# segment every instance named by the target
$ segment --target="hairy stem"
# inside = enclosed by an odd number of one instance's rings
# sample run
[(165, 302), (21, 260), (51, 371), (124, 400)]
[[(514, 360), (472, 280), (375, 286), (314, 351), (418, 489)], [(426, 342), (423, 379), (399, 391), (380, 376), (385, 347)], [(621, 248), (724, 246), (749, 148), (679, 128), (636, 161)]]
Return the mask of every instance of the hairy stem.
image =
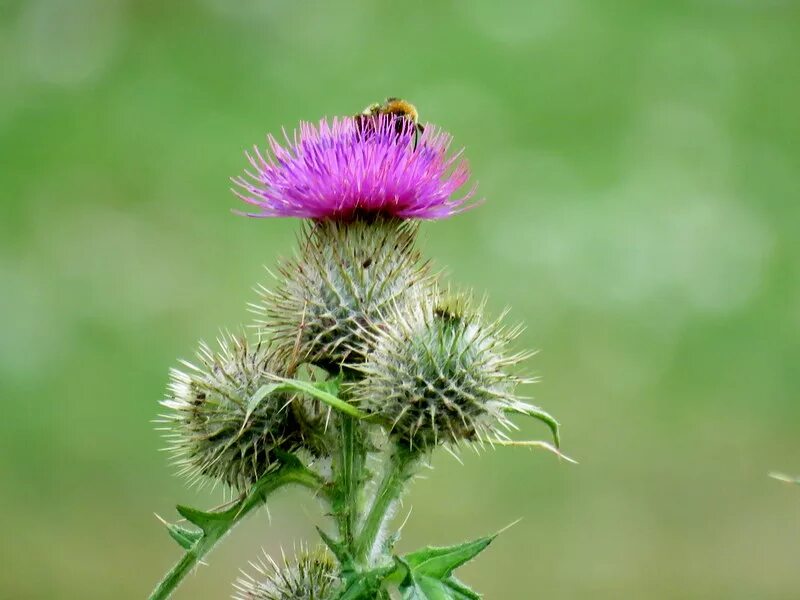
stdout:
[(337, 481), (338, 496), (334, 502), (334, 511), (339, 527), (341, 541), (348, 549), (352, 550), (355, 532), (355, 527), (360, 511), (360, 492), (364, 478), (363, 474), (366, 455), (362, 429), (356, 419), (343, 413), (340, 417), (340, 442)]
[(150, 596), (150, 600), (157, 600), (169, 598), (172, 593), (178, 586), (185, 576), (190, 572), (200, 559), (207, 551), (203, 551), (199, 548), (187, 551), (180, 560), (166, 575), (159, 583)]
[(318, 491), (322, 491), (324, 482), (317, 474), (303, 467), (293, 465), (283, 467), (262, 477), (253, 487), (246, 497), (227, 510), (211, 513), (195, 511), (186, 514), (186, 518), (202, 529), (203, 535), (191, 546), (180, 560), (159, 583), (150, 596), (149, 600), (163, 600), (169, 597), (194, 567), (228, 532), (254, 509), (264, 504), (268, 496), (279, 488), (289, 484), (297, 484)]
[(368, 562), (371, 557), (372, 551), (380, 531), (388, 517), (388, 512), (393, 503), (398, 499), (406, 482), (409, 478), (418, 457), (417, 453), (397, 446), (387, 462), (386, 470), (377, 490), (374, 499), (355, 543), (354, 556), (358, 562)]

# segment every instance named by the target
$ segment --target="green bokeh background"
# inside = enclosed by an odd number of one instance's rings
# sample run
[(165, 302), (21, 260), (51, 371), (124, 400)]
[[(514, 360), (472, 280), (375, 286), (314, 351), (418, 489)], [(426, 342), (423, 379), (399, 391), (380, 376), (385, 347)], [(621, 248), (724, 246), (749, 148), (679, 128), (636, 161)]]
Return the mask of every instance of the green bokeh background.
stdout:
[[(300, 120), (352, 113), (390, 94), (407, 97), (465, 147), (486, 204), (471, 212), (422, 227), (424, 249), (455, 283), (488, 292), (493, 313), (511, 305), (511, 318), (528, 323), (523, 344), (540, 350), (529, 369), (544, 380), (528, 391), (563, 422), (564, 449), (582, 463), (574, 468), (546, 454), (507, 449), (464, 457), (464, 467), (442, 452), (432, 472), (414, 484), (401, 516), (413, 506), (400, 548), (478, 537), (522, 518), (461, 576), (490, 599), (791, 599), (800, 590), (800, 491), (767, 478), (769, 470), (800, 471), (800, 409), (797, 380), (800, 355), (800, 76), (800, 4), (791, 0), (403, 2), (265, 0), (176, 2), (145, 0), (8, 0), (0, 5), (0, 402), (0, 517), (3, 534), (0, 598), (143, 598), (179, 553), (152, 512), (172, 519), (174, 502), (212, 506), (220, 497), (187, 489), (172, 476), (153, 426), (169, 367), (192, 353), (197, 341), (250, 319), (244, 305), (277, 257), (291, 253), (298, 222), (238, 219), (227, 179), (244, 169), (243, 149)], [(313, 536), (320, 509), (300, 492), (286, 492), (258, 516), (222, 544), (176, 598), (223, 598), (245, 561)], [(522, 423), (521, 439), (546, 435), (535, 423)]]

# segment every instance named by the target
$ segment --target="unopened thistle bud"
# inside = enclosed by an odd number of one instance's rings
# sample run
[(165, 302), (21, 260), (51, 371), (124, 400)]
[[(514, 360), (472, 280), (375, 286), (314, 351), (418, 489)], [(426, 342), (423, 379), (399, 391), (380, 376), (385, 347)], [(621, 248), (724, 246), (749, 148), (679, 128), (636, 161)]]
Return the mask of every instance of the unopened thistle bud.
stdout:
[(250, 345), (245, 338), (227, 336), (219, 341), (220, 349), (216, 352), (203, 343), (197, 354), (199, 365), (183, 361), (186, 370), (172, 369), (167, 396), (161, 404), (170, 411), (161, 416), (169, 443), (168, 450), (180, 472), (194, 482), (207, 477), (239, 490), (246, 490), (276, 463), (275, 449), (290, 451), (309, 446), (319, 424), (299, 398), (288, 392), (265, 393), (275, 381), (273, 376), (281, 373), (272, 348), (265, 344)]
[(321, 548), (311, 552), (301, 548), (300, 554), (291, 560), (284, 556), (282, 567), (266, 554), (256, 563), (250, 563), (256, 572), (253, 576), (244, 572), (234, 585), (236, 591), (233, 596), (234, 600), (332, 600), (339, 597), (340, 592), (336, 565), (327, 553)]
[(288, 364), (312, 363), (336, 373), (343, 364), (357, 364), (364, 360), (364, 331), (380, 324), (387, 313), (398, 306), (403, 310), (408, 302), (419, 302), (431, 285), (427, 266), (422, 263), (414, 244), (418, 226), (414, 222), (379, 218), (358, 218), (352, 221), (317, 221), (307, 224), (302, 235), (299, 256), (280, 267), (281, 284), (274, 292), (262, 287), (260, 304), (255, 307), (265, 318), (259, 325), (273, 338)]
[(391, 325), (378, 332), (368, 359), (359, 369), (364, 375), (363, 381), (353, 384), (353, 396), (365, 410), (379, 417), (389, 428), (391, 437), (404, 446), (414, 449), (425, 450), (442, 443), (479, 442), (511, 425), (504, 413), (519, 404), (513, 390), (522, 380), (509, 370), (527, 355), (507, 353), (507, 346), (519, 333), (519, 328), (507, 329), (499, 321), (484, 323), (479, 311), (463, 298), (453, 301), (428, 302), (407, 313), (398, 312)]

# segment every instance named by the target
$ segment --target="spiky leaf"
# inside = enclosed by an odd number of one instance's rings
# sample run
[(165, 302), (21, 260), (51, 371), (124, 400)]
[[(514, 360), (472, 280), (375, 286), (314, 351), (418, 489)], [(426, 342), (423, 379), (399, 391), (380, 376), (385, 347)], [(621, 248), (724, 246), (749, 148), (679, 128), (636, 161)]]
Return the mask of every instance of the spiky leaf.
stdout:
[(402, 558), (406, 565), (415, 573), (441, 579), (450, 576), (453, 570), (471, 560), (482, 551), (495, 539), (496, 535), (492, 535), (456, 545), (445, 547), (427, 547), (405, 555)]
[(346, 578), (347, 583), (344, 591), (338, 600), (373, 600), (384, 597), (382, 589), (383, 581), (396, 569), (395, 565), (389, 565), (387, 566), (367, 571), (349, 574)]
[(176, 510), (188, 521), (201, 529), (202, 533), (194, 531), (178, 526), (168, 526), (169, 533), (187, 552), (158, 585), (150, 596), (150, 600), (165, 600), (192, 569), (230, 530), (254, 509), (262, 505), (270, 494), (281, 487), (293, 483), (302, 485), (318, 492), (322, 491), (322, 481), (320, 477), (302, 465), (299, 461), (286, 460), (274, 470), (267, 473), (254, 484), (249, 492), (227, 509), (213, 512), (204, 511), (181, 505)]
[(180, 546), (186, 550), (190, 549), (202, 538), (204, 534), (202, 530), (201, 531), (190, 529), (174, 524), (166, 523), (167, 529), (169, 534)]
[(401, 586), (402, 600), (481, 600), (481, 596), (457, 582), (450, 580), (439, 580), (422, 576), (409, 577)]
[(336, 541), (319, 527), (317, 525), (316, 529), (324, 543), (337, 559), (344, 569), (352, 568), (352, 557), (344, 543)]
[(398, 558), (398, 562), (405, 567), (405, 576), (400, 586), (404, 600), (479, 600), (480, 596), (455, 578), (451, 573), (457, 568), (472, 559), (487, 547), (496, 536), (493, 535), (457, 545), (446, 547), (427, 547)]
[(207, 512), (183, 505), (176, 505), (177, 512), (188, 521), (198, 527), (207, 534), (231, 520), (228, 511), (222, 512)]

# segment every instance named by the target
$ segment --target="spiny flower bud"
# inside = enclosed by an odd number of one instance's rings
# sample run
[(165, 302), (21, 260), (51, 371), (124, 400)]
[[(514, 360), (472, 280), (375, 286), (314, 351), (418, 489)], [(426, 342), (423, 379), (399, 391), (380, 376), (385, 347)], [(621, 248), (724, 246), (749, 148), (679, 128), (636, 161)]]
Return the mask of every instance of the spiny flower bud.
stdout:
[(266, 318), (259, 323), (276, 342), (287, 362), (293, 365), (309, 362), (335, 373), (345, 363), (363, 362), (365, 349), (363, 332), (384, 321), (384, 315), (398, 305), (402, 310), (409, 301), (417, 302), (430, 286), (428, 266), (422, 263), (414, 244), (418, 226), (414, 222), (378, 219), (357, 219), (349, 222), (319, 221), (309, 223), (302, 234), (299, 256), (280, 267), (282, 283), (274, 292), (261, 287), (261, 303), (253, 307)]
[(220, 350), (215, 352), (203, 342), (197, 354), (200, 366), (182, 360), (185, 370), (172, 369), (167, 396), (161, 404), (171, 411), (161, 417), (169, 444), (168, 450), (182, 475), (187, 475), (193, 484), (204, 476), (221, 481), (233, 488), (246, 490), (275, 464), (274, 450), (292, 451), (307, 446), (319, 424), (306, 406), (289, 392), (275, 392), (266, 394), (263, 386), (275, 383), (273, 375), (281, 373), (272, 348), (262, 342), (252, 347), (246, 339), (228, 335), (219, 340)]
[(520, 328), (507, 329), (498, 321), (486, 323), (481, 320), (480, 307), (473, 308), (465, 298), (426, 303), (406, 313), (398, 312), (389, 326), (375, 334), (374, 347), (367, 360), (358, 370), (364, 374), (363, 381), (353, 384), (352, 393), (363, 409), (380, 417), (389, 427), (391, 437), (404, 446), (425, 450), (442, 443), (479, 442), (511, 425), (504, 412), (514, 409), (520, 401), (514, 394), (515, 385), (523, 381), (508, 370), (528, 355), (507, 353), (507, 344), (519, 334)]
[(311, 552), (302, 548), (297, 557), (291, 560), (284, 555), (282, 561), (284, 566), (279, 566), (272, 558), (265, 554), (257, 563), (251, 563), (257, 575), (252, 576), (244, 572), (234, 585), (235, 589), (234, 600), (332, 600), (339, 597), (340, 592), (336, 567), (329, 555), (321, 548)]

